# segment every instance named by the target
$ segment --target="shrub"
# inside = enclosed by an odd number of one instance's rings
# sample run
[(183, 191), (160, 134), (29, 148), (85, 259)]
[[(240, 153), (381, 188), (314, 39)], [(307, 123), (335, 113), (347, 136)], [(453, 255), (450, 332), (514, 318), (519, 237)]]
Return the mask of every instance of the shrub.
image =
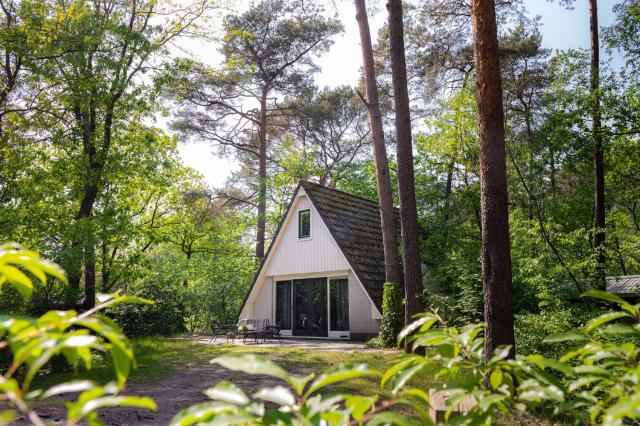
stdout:
[(589, 313), (583, 305), (579, 304), (575, 304), (572, 306), (554, 307), (553, 309), (547, 309), (543, 310), (538, 313), (524, 313), (515, 315), (515, 328), (516, 348), (518, 353), (523, 355), (536, 354), (542, 355), (548, 358), (553, 358), (558, 357), (565, 351), (570, 348), (566, 345), (552, 345), (543, 341), (547, 336), (566, 331), (572, 328), (577, 328), (586, 323), (593, 315)]
[(388, 282), (384, 284), (382, 311), (382, 319), (380, 331), (380, 338), (384, 346), (391, 347), (395, 346), (397, 337), (401, 330), (404, 324), (404, 313), (403, 298), (398, 283)]
[(127, 336), (136, 337), (155, 335), (173, 335), (182, 333), (186, 330), (185, 325), (185, 313), (181, 295), (181, 289), (173, 286), (155, 281), (144, 281), (136, 287), (132, 294), (153, 301), (153, 304), (120, 304), (109, 309), (107, 313), (122, 329)]
[(372, 338), (365, 342), (365, 347), (368, 348), (372, 349), (381, 348), (385, 347), (380, 336), (379, 336)]

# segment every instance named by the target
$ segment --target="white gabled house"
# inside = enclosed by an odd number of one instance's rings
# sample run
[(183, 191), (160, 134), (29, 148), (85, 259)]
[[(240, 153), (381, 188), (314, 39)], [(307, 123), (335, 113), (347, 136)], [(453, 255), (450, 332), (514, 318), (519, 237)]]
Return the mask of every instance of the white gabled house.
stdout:
[(380, 327), (382, 298), (384, 279), (384, 257), (378, 203), (309, 182), (300, 182), (244, 302), (239, 319), (268, 319), (271, 324), (280, 324), (283, 335), (339, 339), (362, 339), (378, 334)]

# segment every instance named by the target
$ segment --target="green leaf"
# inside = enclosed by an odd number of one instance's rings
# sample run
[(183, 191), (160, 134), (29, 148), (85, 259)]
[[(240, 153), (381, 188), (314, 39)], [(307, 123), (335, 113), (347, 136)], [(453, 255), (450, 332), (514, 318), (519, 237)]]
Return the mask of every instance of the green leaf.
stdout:
[(556, 360), (550, 359), (545, 358), (540, 355), (531, 355), (524, 358), (528, 361), (536, 365), (540, 368), (544, 369), (549, 368), (556, 370), (568, 376), (573, 376), (575, 373), (574, 369), (569, 365), (565, 363)]
[(298, 395), (302, 394), (307, 383), (316, 376), (312, 373), (304, 377), (294, 376), (290, 376), (288, 382), (293, 388)]
[(49, 398), (49, 397), (67, 393), (76, 393), (85, 391), (91, 388), (96, 385), (92, 382), (87, 380), (82, 380), (80, 381), (72, 381), (53, 386), (43, 393), (41, 397), (43, 399)]
[(589, 340), (584, 336), (576, 333), (568, 332), (562, 333), (556, 333), (548, 336), (543, 339), (543, 343), (557, 343), (571, 341), (582, 341)]
[(595, 290), (590, 290), (583, 293), (580, 297), (597, 299), (612, 302), (620, 305), (625, 304), (629, 304), (618, 296), (614, 294), (605, 291)]
[(213, 401), (208, 401), (210, 402), (199, 403), (182, 410), (175, 415), (170, 422), (168, 426), (187, 426), (202, 422), (206, 422), (218, 415), (228, 413), (237, 414), (238, 407), (223, 402)]
[(390, 411), (385, 412), (377, 413), (365, 424), (368, 426), (386, 426), (390, 425), (405, 426), (420, 426), (423, 424), (416, 419)]
[(120, 387), (124, 386), (129, 374), (131, 367), (132, 360), (129, 355), (129, 353), (125, 350), (121, 344), (112, 342), (111, 352), (114, 368), (116, 375), (117, 382)]
[(295, 398), (290, 390), (282, 386), (278, 386), (270, 388), (262, 388), (257, 391), (253, 396), (259, 399), (275, 403), (281, 406), (293, 406), (295, 403)]
[(425, 366), (424, 362), (419, 364), (416, 364), (411, 367), (402, 370), (399, 374), (395, 376), (393, 389), (391, 394), (396, 395), (413, 376)]
[(246, 394), (238, 387), (233, 383), (226, 381), (221, 381), (215, 386), (204, 391), (205, 394), (211, 399), (232, 403), (232, 404), (244, 406), (250, 403), (250, 401)]
[(250, 354), (248, 355), (224, 355), (214, 359), (210, 362), (216, 364), (233, 371), (241, 371), (248, 374), (255, 375), (265, 375), (278, 378), (289, 382), (290, 377), (288, 373), (282, 368), (276, 364), (262, 356)]
[(506, 360), (509, 355), (511, 351), (511, 345), (499, 345), (493, 352), (491, 360), (489, 361), (489, 365), (493, 364), (499, 361)]
[(405, 327), (399, 334), (397, 339), (399, 343), (403, 341), (406, 337), (413, 333), (416, 329), (422, 328), (422, 331), (426, 331), (434, 324), (438, 321), (437, 317), (430, 315), (426, 315), (419, 318), (415, 321)]
[(595, 318), (588, 322), (587, 327), (586, 326), (587, 331), (591, 331), (601, 325), (614, 320), (621, 318), (633, 318), (628, 312), (616, 311), (618, 312), (612, 312), (606, 313)]
[(79, 418), (82, 418), (100, 408), (117, 406), (120, 407), (128, 407), (143, 408), (151, 410), (156, 410), (157, 408), (156, 404), (151, 398), (130, 396), (106, 396), (100, 398), (92, 399), (85, 403), (79, 413)]
[(155, 304), (155, 302), (151, 300), (144, 298), (136, 296), (127, 296), (129, 295), (122, 297), (122, 302), (126, 303), (130, 303), (143, 304), (151, 305)]
[(367, 411), (373, 406), (374, 401), (372, 398), (355, 395), (345, 398), (345, 404), (346, 408), (350, 411), (353, 418), (358, 421), (362, 419)]
[(24, 299), (28, 299), (31, 295), (33, 290), (33, 285), (30, 279), (21, 271), (15, 267), (8, 265), (0, 265), (0, 276), (3, 276), (9, 283), (13, 285), (16, 290), (21, 294)]
[(410, 388), (405, 390), (402, 392), (406, 395), (414, 397), (418, 399), (422, 402), (426, 404), (429, 404), (429, 394), (423, 390), (418, 388)]
[(400, 371), (417, 361), (420, 357), (413, 355), (409, 355), (386, 370), (381, 379), (381, 387), (384, 387), (388, 380), (389, 380)]
[(307, 397), (320, 389), (335, 383), (359, 377), (372, 375), (376, 373), (369, 368), (367, 364), (359, 364), (355, 365), (349, 364), (344, 364), (321, 375), (313, 382), (305, 394)]
[(503, 378), (503, 374), (502, 370), (497, 369), (492, 371), (489, 378), (489, 382), (492, 388), (494, 389), (498, 389), (498, 387), (502, 384)]

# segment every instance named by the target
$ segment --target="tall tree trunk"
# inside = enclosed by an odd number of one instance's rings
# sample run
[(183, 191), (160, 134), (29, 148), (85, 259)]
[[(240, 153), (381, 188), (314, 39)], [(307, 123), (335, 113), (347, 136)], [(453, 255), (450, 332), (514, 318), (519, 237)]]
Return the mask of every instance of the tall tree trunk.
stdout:
[(374, 156), (376, 167), (376, 177), (379, 200), (385, 262), (385, 275), (387, 281), (400, 283), (400, 266), (392, 192), (389, 174), (388, 160), (384, 138), (384, 134), (375, 73), (372, 47), (365, 0), (354, 0), (356, 11), (356, 18), (359, 26), (367, 100), (366, 103), (368, 110), (370, 127), (372, 136)]
[(596, 287), (604, 290), (606, 286), (605, 280), (606, 274), (605, 239), (605, 196), (604, 163), (602, 143), (602, 134), (601, 111), (598, 91), (600, 86), (599, 69), (600, 56), (599, 51), (599, 38), (598, 17), (597, 0), (589, 0), (591, 51), (591, 77), (592, 113), (593, 162), (594, 166), (594, 183), (595, 223), (596, 229), (594, 237), (596, 252)]
[(389, 15), (388, 21), (392, 71), (392, 83), (394, 96), (397, 157), (398, 167), (398, 186), (400, 202), (400, 208), (401, 230), (404, 266), (405, 301), (405, 324), (409, 324), (414, 316), (424, 310), (424, 305), (422, 297), (422, 277), (419, 244), (419, 232), (415, 191), (413, 153), (410, 112), (405, 56), (402, 0), (389, 0), (387, 4)]
[[(80, 229), (79, 235), (81, 239), (79, 243), (75, 244), (79, 251), (79, 257), (83, 260), (77, 264), (84, 266), (85, 295), (84, 308), (89, 309), (95, 306), (95, 259), (92, 224), (93, 210), (99, 192), (98, 183), (102, 167), (101, 163), (97, 159), (97, 151), (95, 143), (96, 119), (95, 108), (91, 100), (89, 110), (75, 114), (82, 123), (82, 137), (85, 168), (83, 179), (82, 197), (79, 210), (76, 216), (77, 223)], [(81, 273), (77, 271), (77, 278)]]
[(473, 33), (473, 45), (477, 85), (478, 122), (480, 146), (480, 164), (482, 243), (482, 265), (484, 304), (484, 318), (487, 325), (485, 336), (485, 359), (490, 359), (498, 345), (512, 345), (511, 356), (515, 354), (514, 323), (513, 316), (511, 270), (506, 172), (504, 122), (495, 5), (494, 0), (472, 0), (471, 17)]
[(259, 130), (259, 169), (258, 182), (259, 186), (258, 199), (258, 211), (256, 241), (256, 257), (260, 259), (264, 257), (265, 249), (266, 208), (267, 172), (267, 98), (268, 90), (264, 88), (261, 98), (260, 107)]

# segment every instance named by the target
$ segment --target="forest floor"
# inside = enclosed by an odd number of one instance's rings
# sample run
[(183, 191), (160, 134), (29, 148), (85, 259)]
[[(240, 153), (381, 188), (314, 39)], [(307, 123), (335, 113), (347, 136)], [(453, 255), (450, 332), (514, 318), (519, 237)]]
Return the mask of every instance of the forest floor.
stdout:
[[(230, 380), (250, 394), (261, 387), (278, 385), (274, 379), (263, 376), (254, 377), (231, 371), (209, 363), (212, 358), (229, 353), (251, 353), (263, 355), (276, 362), (292, 374), (306, 375), (312, 372), (321, 372), (342, 363), (366, 362), (374, 368), (384, 370), (400, 352), (392, 350), (377, 350), (365, 349), (364, 345), (338, 342), (321, 345), (316, 341), (300, 341), (281, 344), (242, 344), (238, 342), (228, 345), (219, 339), (209, 344), (209, 338), (146, 338), (132, 340), (138, 366), (131, 374), (123, 394), (152, 397), (159, 408), (156, 412), (132, 408), (108, 408), (100, 411), (100, 417), (105, 425), (166, 425), (177, 412), (194, 404), (209, 400), (202, 392), (222, 380)], [(71, 373), (59, 373), (43, 377), (34, 384), (33, 388), (81, 378), (89, 378), (103, 384), (113, 379), (113, 374), (108, 362), (99, 362), (91, 371), (79, 374)], [(48, 401), (35, 406), (47, 424), (59, 425), (64, 424), (65, 416), (64, 400)], [(337, 392), (376, 392), (379, 380), (354, 379), (342, 386), (331, 389)], [(27, 424), (23, 418), (16, 425)]]
[[(374, 369), (384, 371), (401, 352), (390, 350), (367, 350), (361, 345), (344, 347), (327, 345), (323, 348), (314, 343), (312, 348), (286, 345), (239, 344), (234, 345), (208, 344), (208, 339), (177, 338), (173, 339), (147, 338), (133, 341), (138, 366), (131, 374), (124, 394), (152, 397), (158, 406), (158, 411), (153, 411), (130, 408), (108, 408), (100, 411), (100, 417), (105, 425), (119, 426), (124, 425), (167, 425), (173, 416), (182, 409), (209, 399), (202, 392), (222, 380), (231, 381), (250, 394), (259, 388), (278, 384), (275, 379), (264, 376), (248, 376), (242, 373), (233, 372), (209, 363), (211, 359), (226, 353), (251, 353), (264, 355), (294, 374), (305, 375), (314, 372), (318, 373), (342, 363), (353, 363), (366, 362)], [(347, 393), (379, 393), (379, 379), (359, 378), (331, 388), (332, 392)], [(42, 402), (36, 409), (48, 424), (63, 425), (65, 420), (64, 400)], [(81, 373), (83, 378), (89, 378), (103, 384), (113, 379), (113, 374), (108, 362), (98, 362), (95, 368), (88, 372)], [(81, 378), (73, 373), (58, 373), (40, 379), (33, 388), (49, 386), (56, 383)], [(422, 386), (438, 385), (433, 379), (433, 372), (423, 371), (413, 379)], [(506, 424), (541, 424), (535, 419), (525, 422), (520, 417), (516, 423), (504, 418)], [(27, 424), (23, 418), (15, 424)]]

